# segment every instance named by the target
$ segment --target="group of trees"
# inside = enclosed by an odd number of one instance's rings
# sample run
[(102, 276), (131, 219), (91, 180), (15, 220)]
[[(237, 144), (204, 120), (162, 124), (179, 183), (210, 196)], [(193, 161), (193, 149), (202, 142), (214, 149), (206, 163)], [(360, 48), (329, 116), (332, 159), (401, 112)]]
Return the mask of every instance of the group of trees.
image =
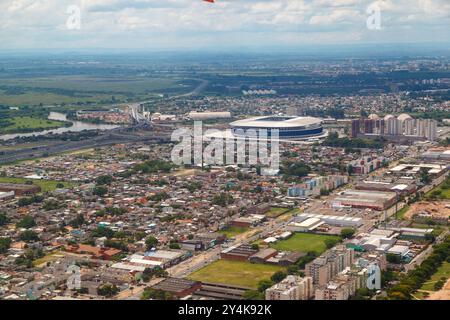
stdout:
[(437, 270), (445, 260), (449, 261), (450, 249), (450, 236), (447, 236), (444, 242), (433, 247), (433, 253), (418, 267), (412, 271), (409, 272), (406, 276), (401, 279), (399, 283), (391, 288), (388, 292), (388, 299), (397, 300), (410, 300), (412, 297), (412, 293), (419, 289)]
[(98, 287), (97, 290), (98, 295), (110, 298), (117, 294), (120, 291), (118, 287), (115, 285), (108, 283), (107, 283)]
[(338, 132), (333, 132), (324, 140), (323, 145), (334, 147), (339, 147), (348, 149), (357, 148), (359, 148), (382, 149), (387, 141), (382, 138), (377, 138), (373, 140), (370, 139), (356, 138), (351, 139), (347, 137), (339, 138)]
[(301, 162), (284, 161), (280, 169), (280, 173), (286, 177), (284, 178), (295, 177), (299, 177), (299, 178), (307, 176), (311, 171), (311, 168), (306, 164), (302, 162)]
[(36, 203), (42, 203), (44, 199), (45, 198), (41, 195), (35, 195), (31, 197), (24, 197), (19, 199), (17, 204), (18, 204), (19, 207), (22, 207), (30, 205)]
[(169, 292), (162, 290), (154, 289), (150, 288), (146, 288), (143, 293), (141, 297), (142, 300), (151, 300), (149, 299), (156, 300), (173, 300), (174, 298), (174, 296)]
[(234, 199), (232, 195), (228, 193), (221, 193), (215, 195), (212, 201), (212, 204), (217, 205), (224, 207), (225, 207), (234, 203)]
[(23, 228), (28, 229), (33, 227), (36, 226), (36, 223), (33, 217), (28, 215), (26, 216), (24, 216), (20, 221), (16, 223), (16, 227), (19, 228)]

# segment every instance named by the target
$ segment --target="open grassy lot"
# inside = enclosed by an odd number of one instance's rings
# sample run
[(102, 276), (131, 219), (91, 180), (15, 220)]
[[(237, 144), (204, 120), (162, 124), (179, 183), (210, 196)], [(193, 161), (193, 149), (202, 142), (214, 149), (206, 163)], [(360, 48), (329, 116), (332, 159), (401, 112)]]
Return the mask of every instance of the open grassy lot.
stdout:
[(233, 285), (246, 287), (255, 289), (261, 280), (269, 279), (276, 272), (285, 269), (282, 267), (273, 265), (257, 264), (253, 264), (249, 262), (245, 262), (225, 260), (219, 260), (205, 267), (190, 275), (189, 278), (194, 280), (208, 282), (229, 284)]
[(408, 211), (410, 208), (410, 206), (406, 205), (404, 207), (397, 212), (397, 218), (399, 219), (403, 219), (405, 215)]
[(266, 216), (271, 218), (275, 218), (289, 211), (289, 209), (283, 208), (272, 207), (269, 211), (265, 213)]
[(27, 181), (31, 181), (36, 185), (40, 186), (42, 190), (42, 192), (52, 191), (56, 189), (59, 183), (63, 184), (65, 188), (70, 188), (74, 186), (74, 184), (69, 182), (59, 181), (49, 180), (45, 180), (27, 179), (23, 178), (5, 177), (0, 177), (0, 183), (8, 183), (23, 184), (27, 182)]
[(340, 238), (336, 236), (323, 235), (304, 233), (295, 233), (291, 238), (271, 244), (271, 247), (280, 251), (298, 251), (305, 252), (314, 251), (320, 254), (326, 250), (325, 239), (332, 239), (339, 240)]
[(228, 228), (219, 231), (219, 233), (223, 234), (227, 236), (227, 238), (232, 238), (239, 234), (241, 234), (249, 230), (249, 228), (239, 227), (226, 227)]
[(424, 298), (423, 294), (424, 292), (422, 291), (436, 291), (434, 288), (435, 283), (444, 278), (447, 280), (450, 278), (450, 263), (445, 261), (444, 262), (444, 263), (440, 266), (435, 274), (431, 276), (431, 278), (422, 285), (418, 292), (414, 293), (415, 296), (422, 299)]
[(150, 78), (146, 77), (106, 76), (105, 77), (99, 76), (77, 75), (64, 76), (58, 75), (59, 76), (2, 79), (2, 88), (0, 88), (0, 104), (15, 106), (27, 105), (34, 106), (41, 103), (45, 105), (60, 104), (90, 103), (93, 102), (103, 104), (115, 103), (119, 101), (123, 102), (129, 99), (138, 100), (150, 98), (162, 93), (184, 93), (192, 91), (199, 82), (177, 77), (170, 78), (160, 77)]
[(40, 118), (24, 116), (25, 117), (15, 117), (8, 119), (8, 122), (11, 122), (11, 124), (0, 128), (0, 134), (14, 133), (19, 132), (27, 132), (58, 128), (64, 126), (65, 122), (60, 121), (56, 121)]
[(41, 258), (37, 259), (33, 261), (33, 265), (37, 267), (43, 267), (48, 262), (52, 262), (64, 257), (64, 255), (60, 253), (56, 252), (47, 255)]
[(427, 198), (433, 199), (437, 199), (450, 200), (450, 177), (448, 177), (445, 181), (435, 188), (428, 192), (425, 196)]

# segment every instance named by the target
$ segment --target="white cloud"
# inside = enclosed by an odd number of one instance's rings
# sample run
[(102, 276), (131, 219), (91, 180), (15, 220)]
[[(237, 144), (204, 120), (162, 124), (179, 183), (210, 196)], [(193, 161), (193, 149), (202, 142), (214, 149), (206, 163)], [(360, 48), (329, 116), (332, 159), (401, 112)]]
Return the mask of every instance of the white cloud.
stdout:
[[(173, 45), (203, 43), (213, 46), (228, 43), (235, 46), (241, 45), (237, 40), (240, 36), (248, 40), (252, 34), (252, 43), (259, 44), (282, 42), (287, 38), (294, 39), (292, 44), (319, 39), (323, 41), (348, 41), (359, 42), (373, 37), (373, 31), (367, 30), (366, 25), (367, 14), (366, 9), (372, 0), (217, 0), (215, 4), (210, 4), (200, 0), (0, 0), (0, 48), (31, 47), (44, 43), (46, 47), (58, 47), (62, 45), (75, 47), (93, 44), (108, 47), (122, 46), (135, 47), (145, 46), (149, 43), (153, 46), (168, 46), (172, 40)], [(448, 39), (450, 22), (450, 0), (378, 0), (381, 10), (383, 29), (375, 36), (380, 41), (404, 41), (404, 28), (408, 27), (409, 39), (419, 42), (423, 41)], [(67, 17), (66, 9), (70, 5), (79, 5), (82, 10), (82, 29), (75, 32), (64, 28)]]

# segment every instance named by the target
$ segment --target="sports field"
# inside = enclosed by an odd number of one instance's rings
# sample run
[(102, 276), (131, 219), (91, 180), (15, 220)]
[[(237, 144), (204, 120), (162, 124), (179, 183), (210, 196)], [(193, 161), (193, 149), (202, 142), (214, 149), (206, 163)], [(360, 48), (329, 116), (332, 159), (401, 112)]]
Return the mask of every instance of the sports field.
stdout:
[(234, 261), (221, 259), (197, 271), (189, 276), (189, 279), (206, 282), (219, 283), (227, 284), (251, 288), (253, 289), (257, 288), (258, 284), (261, 280), (269, 279), (276, 272), (285, 269), (282, 267), (273, 265), (259, 264), (253, 264), (249, 262)]
[(298, 251), (306, 253), (310, 251), (314, 251), (319, 254), (326, 250), (325, 240), (330, 239), (339, 240), (340, 238), (336, 236), (323, 235), (304, 233), (297, 233), (293, 235), (293, 236), (286, 240), (279, 241), (271, 245), (271, 247), (280, 251)]

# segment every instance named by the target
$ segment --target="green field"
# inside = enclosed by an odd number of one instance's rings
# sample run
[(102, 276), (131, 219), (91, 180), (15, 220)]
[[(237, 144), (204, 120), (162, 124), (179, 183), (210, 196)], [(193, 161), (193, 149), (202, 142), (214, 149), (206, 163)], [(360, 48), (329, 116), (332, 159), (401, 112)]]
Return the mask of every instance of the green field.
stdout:
[(306, 253), (310, 251), (314, 251), (319, 254), (327, 250), (325, 243), (325, 239), (332, 239), (339, 240), (340, 238), (336, 236), (323, 235), (304, 233), (297, 233), (293, 235), (293, 236), (286, 240), (280, 241), (270, 245), (273, 248), (280, 251), (298, 251)]
[(69, 182), (60, 181), (48, 180), (24, 179), (25, 178), (4, 177), (0, 177), (0, 183), (8, 183), (23, 184), (27, 182), (27, 181), (31, 181), (36, 185), (40, 186), (43, 192), (53, 191), (53, 190), (57, 189), (57, 184), (62, 183), (66, 188), (70, 188), (74, 186), (74, 184)]
[(442, 278), (448, 279), (450, 276), (450, 263), (445, 261), (438, 269), (436, 273), (428, 280), (426, 281), (420, 289), (421, 290), (431, 291), (435, 291), (434, 288), (434, 284)]
[(56, 121), (40, 118), (24, 116), (25, 117), (17, 117), (9, 118), (7, 122), (11, 122), (11, 124), (7, 126), (0, 128), (0, 133), (7, 134), (7, 133), (26, 132), (37, 131), (49, 129), (53, 129), (61, 127), (65, 125), (65, 122), (60, 121)]
[(115, 76), (103, 77), (79, 75), (69, 76), (39, 77), (8, 79), (2, 79), (3, 90), (0, 90), (0, 105), (17, 106), (21, 106), (25, 105), (34, 106), (41, 104), (46, 105), (61, 104), (92, 103), (109, 104), (117, 102), (124, 102), (128, 100), (145, 100), (156, 96), (156, 94), (169, 93), (186, 93), (192, 91), (199, 82), (187, 79), (179, 78), (171, 78), (157, 77), (153, 78), (143, 77), (129, 77), (123, 76), (119, 77)]
[(397, 212), (397, 219), (403, 219), (404, 216), (410, 208), (410, 206), (406, 205), (404, 207)]
[(427, 193), (425, 197), (428, 198), (433, 199), (437, 199), (450, 200), (450, 178), (447, 178), (445, 181), (438, 186)]
[(282, 267), (273, 265), (259, 264), (253, 264), (249, 262), (245, 262), (225, 260), (221, 259), (197, 271), (189, 276), (189, 279), (206, 282), (219, 283), (227, 284), (246, 287), (254, 289), (257, 288), (258, 284), (261, 280), (269, 279), (276, 272), (285, 269)]
[(265, 213), (266, 216), (271, 218), (275, 218), (289, 211), (290, 210), (286, 208), (282, 208), (272, 207), (269, 211)]
[(232, 238), (239, 234), (241, 234), (249, 230), (249, 228), (239, 227), (228, 227), (224, 229), (219, 231), (218, 232), (227, 236), (227, 238)]

